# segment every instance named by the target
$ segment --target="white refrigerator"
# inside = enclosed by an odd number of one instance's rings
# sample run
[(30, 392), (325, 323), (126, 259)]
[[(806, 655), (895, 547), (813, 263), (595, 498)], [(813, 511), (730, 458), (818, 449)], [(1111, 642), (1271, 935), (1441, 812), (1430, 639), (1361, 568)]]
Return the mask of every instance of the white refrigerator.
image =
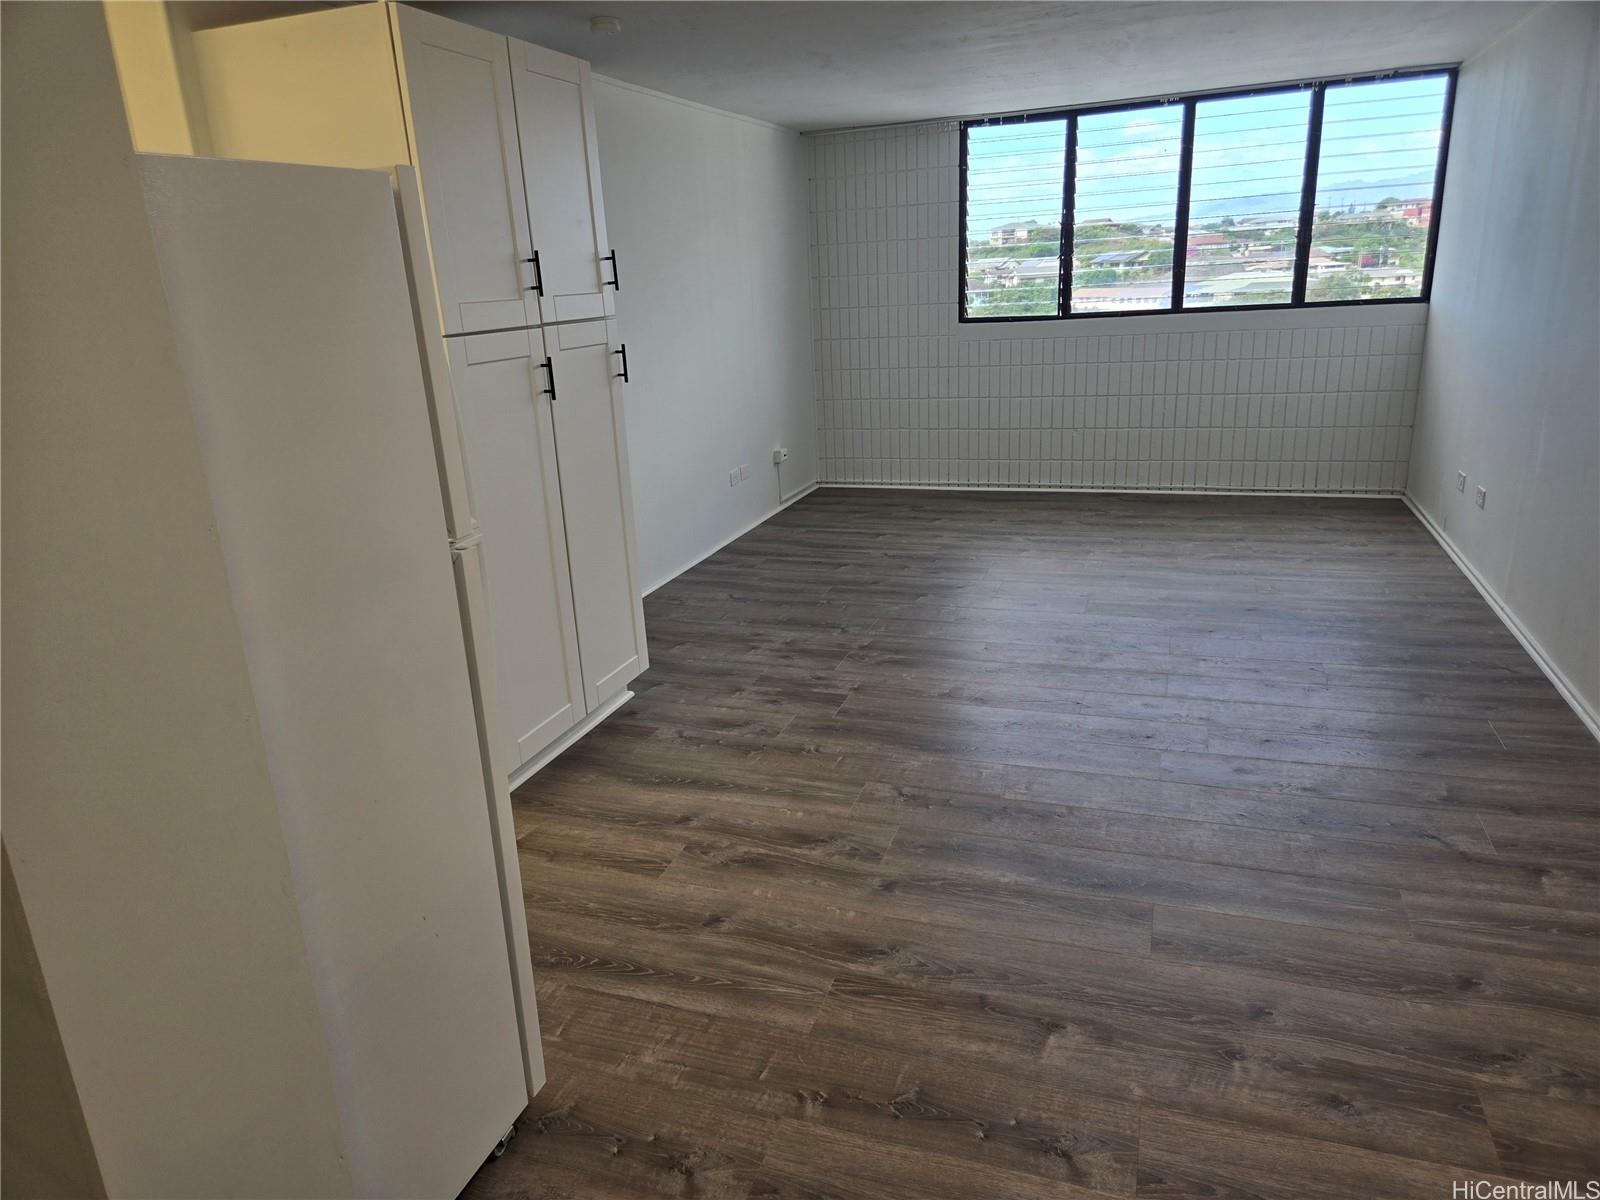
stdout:
[[(545, 1081), (505, 771), (496, 760), (492, 660), (486, 640), (480, 555), (436, 309), (410, 281), (429, 277), (414, 173), (141, 155), (141, 177), (236, 613), (291, 870), (354, 1194), (375, 1197), (454, 1197)], [(228, 803), (227, 780), (218, 780), (217, 803)]]

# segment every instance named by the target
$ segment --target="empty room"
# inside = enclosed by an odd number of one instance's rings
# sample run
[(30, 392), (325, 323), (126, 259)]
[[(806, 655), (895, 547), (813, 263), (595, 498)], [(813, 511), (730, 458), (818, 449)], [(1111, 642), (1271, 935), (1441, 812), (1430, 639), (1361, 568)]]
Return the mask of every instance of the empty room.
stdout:
[(527, 0), (0, 0), (3, 320), (3, 834), (0, 1193), (7, 1200), (649, 1200), (1594, 1200), (1600, 1196), (1600, 2)]

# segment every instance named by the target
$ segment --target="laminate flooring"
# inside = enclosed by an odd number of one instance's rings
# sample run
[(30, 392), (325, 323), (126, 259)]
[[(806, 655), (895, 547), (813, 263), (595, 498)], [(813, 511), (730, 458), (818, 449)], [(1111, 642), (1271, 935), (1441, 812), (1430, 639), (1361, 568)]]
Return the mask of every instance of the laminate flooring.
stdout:
[(1529, 657), (1401, 502), (1378, 500), (825, 490), (803, 499), (646, 599), (652, 665), (627, 707), (516, 792), (514, 805), (549, 1079), (504, 1157), (486, 1164), (465, 1193), (476, 1200), (649, 1197), (916, 1200), (1142, 1196), (1446, 1200), (1453, 1182), (1600, 1178), (1600, 749)]

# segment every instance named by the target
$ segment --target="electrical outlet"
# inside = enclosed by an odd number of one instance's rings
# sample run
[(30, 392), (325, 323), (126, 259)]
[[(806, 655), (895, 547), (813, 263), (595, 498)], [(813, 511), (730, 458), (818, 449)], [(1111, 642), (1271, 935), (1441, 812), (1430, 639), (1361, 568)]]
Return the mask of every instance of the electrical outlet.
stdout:
[(750, 469), (748, 464), (741, 464), (738, 470), (739, 479), (742, 481), (748, 479), (750, 474)]
[(780, 465), (788, 460), (789, 452), (786, 447), (778, 447), (773, 452), (773, 461), (774, 465)]
[(1458, 492), (1464, 492), (1467, 484), (1467, 477), (1466, 473), (1462, 471), (1458, 471), (1456, 484)]
[(1486, 489), (1482, 487), (1478, 487), (1476, 491), (1476, 505), (1481, 509), (1485, 509), (1487, 494)]
[(740, 474), (737, 468), (729, 470), (729, 483), (730, 487), (735, 486), (740, 482)]

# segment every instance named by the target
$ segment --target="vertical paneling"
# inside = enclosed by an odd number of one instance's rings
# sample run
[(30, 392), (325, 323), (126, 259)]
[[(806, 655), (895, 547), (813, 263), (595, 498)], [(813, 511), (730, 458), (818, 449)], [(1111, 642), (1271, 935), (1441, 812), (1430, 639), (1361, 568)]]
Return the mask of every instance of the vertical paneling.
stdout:
[(1407, 305), (965, 326), (957, 323), (958, 125), (941, 123), (809, 136), (814, 360), (821, 479), (825, 482), (930, 485), (1399, 493), (1406, 485), (1426, 308)]

